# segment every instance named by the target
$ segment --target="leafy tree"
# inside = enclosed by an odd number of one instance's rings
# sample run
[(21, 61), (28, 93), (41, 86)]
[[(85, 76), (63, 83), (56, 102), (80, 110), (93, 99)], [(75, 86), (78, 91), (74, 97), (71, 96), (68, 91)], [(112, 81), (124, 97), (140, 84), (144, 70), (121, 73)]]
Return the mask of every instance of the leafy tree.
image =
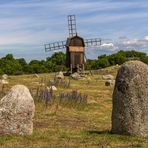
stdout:
[(145, 56), (141, 58), (141, 61), (147, 64), (148, 64), (148, 56)]
[(26, 68), (28, 64), (27, 63), (24, 58), (19, 58), (21, 59), (16, 59), (22, 67), (23, 74), (24, 73), (26, 73)]
[[(4, 57), (0, 59), (0, 74), (4, 74), (5, 73), (10, 75), (14, 75), (26, 73), (37, 73), (56, 72), (62, 70), (67, 70), (65, 63), (66, 59), (66, 55), (62, 52), (57, 52), (59, 53), (55, 53), (50, 57), (49, 57), (45, 60), (40, 60), (42, 61), (37, 60), (33, 60), (28, 64), (25, 60), (24, 58), (16, 59), (14, 58), (12, 54), (8, 54)], [(148, 57), (146, 54), (146, 53), (141, 52), (132, 50), (130, 51), (124, 51), (123, 50), (111, 55), (106, 55), (106, 54), (98, 56), (99, 57), (95, 60), (87, 60), (85, 65), (85, 69), (89, 70), (91, 69), (95, 69), (104, 68), (109, 66), (118, 64), (122, 64), (127, 61), (131, 59), (137, 59), (142, 61), (147, 64), (148, 64)]]
[(108, 60), (108, 58), (104, 57), (105, 58), (98, 59), (97, 63), (98, 65), (97, 69), (100, 68), (104, 68), (110, 66), (110, 64)]
[(0, 59), (0, 68), (3, 72), (4, 73), (12, 75), (21, 74), (23, 73), (22, 67), (18, 61), (14, 59), (10, 58), (12, 59), (1, 58), (3, 59)]
[(24, 58), (21, 58), (16, 60), (21, 64), (19, 65), (25, 66), (23, 65), (27, 65), (27, 63)]
[(105, 54), (98, 56), (98, 59), (107, 58), (107, 55)]
[(129, 51), (124, 51), (127, 58), (132, 58), (136, 57), (137, 58), (141, 58), (146, 56), (146, 53), (141, 52), (133, 50)]
[(111, 54), (113, 55), (108, 56), (108, 60), (110, 64), (110, 65), (114, 65), (119, 64), (120, 65), (127, 61), (128, 61), (128, 59), (125, 55), (123, 51), (121, 51), (115, 54)]
[(66, 57), (66, 55), (62, 52), (58, 52), (54, 53), (51, 57), (47, 58), (47, 61), (52, 61), (54, 64), (59, 65), (65, 65)]
[(66, 63), (66, 55), (62, 52), (57, 52), (55, 53), (50, 57), (47, 58), (46, 63), (46, 68), (50, 71), (55, 72), (59, 71), (63, 70), (61, 71), (67, 70), (65, 63)]
[(12, 54), (8, 54), (4, 57), (3, 58), (3, 59), (8, 60), (14, 60), (13, 55)]
[(33, 60), (29, 63), (28, 67), (26, 67), (28, 72), (31, 73), (44, 73), (48, 72), (47, 68), (46, 67), (43, 63), (43, 60), (42, 62), (37, 60)]

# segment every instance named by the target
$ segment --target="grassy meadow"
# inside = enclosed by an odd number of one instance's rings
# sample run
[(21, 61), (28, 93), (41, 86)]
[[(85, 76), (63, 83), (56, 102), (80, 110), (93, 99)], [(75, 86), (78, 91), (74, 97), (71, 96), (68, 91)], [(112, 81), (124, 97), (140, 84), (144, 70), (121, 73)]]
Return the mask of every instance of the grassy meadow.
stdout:
[[(36, 108), (34, 120), (34, 133), (30, 136), (0, 136), (0, 147), (3, 148), (82, 148), (132, 148), (136, 148), (141, 147), (148, 148), (148, 138), (143, 138), (131, 136), (119, 135), (112, 134), (109, 132), (111, 128), (112, 95), (113, 88), (109, 86), (105, 86), (104, 82), (102, 79), (102, 74), (111, 74), (116, 76), (117, 68), (115, 67), (111, 67), (103, 70), (80, 80), (71, 80), (70, 87), (64, 88), (59, 86), (57, 91), (53, 92), (58, 95), (60, 91), (70, 92), (72, 90), (76, 90), (80, 93), (87, 95), (87, 104), (79, 104), (78, 106), (74, 104), (65, 105), (58, 102), (60, 101), (55, 101), (51, 104), (46, 107), (42, 101), (38, 101), (34, 97)], [(40, 79), (33, 75), (10, 76), (8, 80), (9, 80), (9, 85), (2, 90), (6, 93), (13, 85), (18, 84), (25, 84), (30, 90), (34, 95), (38, 87), (37, 84), (43, 78), (47, 81), (54, 79), (54, 73), (48, 74), (40, 74)], [(68, 79), (68, 77), (65, 78)]]

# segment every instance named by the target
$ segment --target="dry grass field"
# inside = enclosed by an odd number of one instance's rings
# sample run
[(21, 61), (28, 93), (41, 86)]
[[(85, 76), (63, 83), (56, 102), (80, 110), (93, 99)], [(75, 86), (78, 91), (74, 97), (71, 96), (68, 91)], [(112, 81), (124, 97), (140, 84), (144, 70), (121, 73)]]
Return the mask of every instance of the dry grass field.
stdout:
[[(102, 75), (103, 73), (116, 75), (117, 69), (118, 68), (112, 67), (104, 70), (96, 74), (89, 75), (90, 78), (84, 78), (80, 80), (71, 80), (70, 87), (68, 88), (58, 87), (58, 91), (54, 92), (55, 94), (59, 94), (60, 91), (70, 92), (72, 90), (76, 90), (80, 93), (88, 95), (87, 104), (81, 104), (77, 105), (73, 104), (65, 105), (67, 104), (60, 104), (59, 101), (55, 101), (51, 104), (46, 107), (42, 101), (37, 101), (34, 97), (36, 108), (34, 120), (34, 133), (30, 136), (0, 136), (0, 147), (3, 148), (82, 148), (118, 148), (136, 148), (141, 147), (148, 148), (148, 138), (143, 138), (131, 136), (118, 135), (112, 134), (109, 132), (111, 128), (111, 122), (112, 100), (112, 96), (113, 88), (105, 85), (102, 79)], [(18, 84), (23, 84), (27, 86), (34, 94), (38, 88), (37, 83), (42, 77), (48, 81), (54, 78), (54, 73), (51, 74), (39, 74), (40, 78), (38, 78), (33, 75), (11, 76), (9, 77), (9, 81), (10, 85), (4, 88), (2, 92), (7, 92), (13, 85)]]

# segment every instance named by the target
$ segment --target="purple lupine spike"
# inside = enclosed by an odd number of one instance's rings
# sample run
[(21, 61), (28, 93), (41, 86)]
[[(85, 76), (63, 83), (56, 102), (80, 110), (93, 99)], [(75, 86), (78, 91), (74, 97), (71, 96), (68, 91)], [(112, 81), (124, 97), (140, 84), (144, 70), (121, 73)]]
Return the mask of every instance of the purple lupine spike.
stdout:
[(64, 99), (65, 98), (65, 94), (66, 93), (62, 92), (60, 94), (60, 99)]
[(76, 99), (77, 97), (77, 90), (73, 90), (71, 93), (72, 99)]
[(46, 89), (43, 94), (43, 98), (46, 100), (48, 97), (48, 90)]
[(52, 98), (53, 94), (53, 90), (51, 85), (50, 90), (51, 91), (49, 91)]

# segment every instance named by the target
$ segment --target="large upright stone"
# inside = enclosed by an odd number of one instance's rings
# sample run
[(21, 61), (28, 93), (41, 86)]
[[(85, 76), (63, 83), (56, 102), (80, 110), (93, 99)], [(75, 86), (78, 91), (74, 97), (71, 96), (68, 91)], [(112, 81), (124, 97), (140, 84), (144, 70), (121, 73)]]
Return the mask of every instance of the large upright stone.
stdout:
[(6, 134), (11, 135), (9, 134), (24, 135), (28, 135), (32, 134), (33, 130), (33, 124), (32, 119), (34, 115), (35, 108), (34, 101), (27, 87), (22, 85), (17, 85), (13, 87), (12, 88), (5, 97), (3, 97), (0, 101), (0, 134)]
[(148, 136), (148, 65), (145, 64), (139, 61), (131, 61), (124, 64), (123, 64), (119, 70), (116, 78), (116, 82), (113, 94), (113, 101), (112, 122), (112, 133), (123, 134), (134, 135), (141, 136), (145, 137)]

